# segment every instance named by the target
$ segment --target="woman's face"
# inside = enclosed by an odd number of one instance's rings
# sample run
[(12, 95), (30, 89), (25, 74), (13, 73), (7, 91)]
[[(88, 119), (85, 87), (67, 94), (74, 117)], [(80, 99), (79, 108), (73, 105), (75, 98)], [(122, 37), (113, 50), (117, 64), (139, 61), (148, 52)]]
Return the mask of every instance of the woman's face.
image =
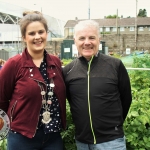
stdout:
[(46, 45), (47, 39), (47, 33), (45, 29), (43, 24), (41, 22), (37, 21), (33, 22), (31, 22), (26, 28), (25, 38), (24, 36), (23, 38), (25, 43), (26, 43), (28, 51), (32, 53), (34, 52), (38, 52), (43, 51)]

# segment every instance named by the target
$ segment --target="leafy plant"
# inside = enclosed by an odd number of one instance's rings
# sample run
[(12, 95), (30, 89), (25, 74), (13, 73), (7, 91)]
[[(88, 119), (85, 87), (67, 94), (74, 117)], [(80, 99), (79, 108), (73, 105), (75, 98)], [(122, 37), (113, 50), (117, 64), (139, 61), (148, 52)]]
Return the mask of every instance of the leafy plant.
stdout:
[[(149, 150), (150, 148), (150, 71), (131, 70), (133, 71), (128, 71), (129, 73), (131, 84), (132, 92), (132, 96), (133, 100), (127, 117), (124, 123), (124, 129), (126, 138), (127, 146), (127, 150)], [(70, 111), (69, 103), (67, 101), (67, 107), (66, 105), (67, 111), (67, 130), (61, 133), (64, 143), (65, 150), (76, 150), (76, 147), (74, 137), (75, 133), (75, 129)], [(149, 62), (150, 57), (147, 55), (142, 56), (144, 57), (137, 57), (135, 54), (133, 61), (133, 63), (132, 67), (135, 68), (150, 68), (150, 60)], [(6, 150), (6, 146), (7, 142), (6, 139), (2, 141), (0, 141), (0, 150)], [(73, 60), (63, 60), (66, 66), (66, 64), (72, 61)]]
[(63, 65), (64, 66), (65, 66), (73, 60), (71, 59), (62, 59)]
[(6, 149), (7, 144), (7, 140), (5, 139), (3, 140), (1, 140), (0, 143), (0, 150), (6, 150), (7, 148)]
[[(126, 137), (127, 145), (128, 150), (149, 150), (150, 148), (150, 108), (150, 72), (148, 71), (143, 71), (135, 70), (133, 71), (129, 71), (130, 80), (131, 82), (132, 92), (132, 96), (133, 100), (127, 117), (124, 123), (124, 129)], [(135, 56), (134, 58), (132, 67), (137, 68), (149, 67), (150, 69), (149, 56), (147, 55), (142, 56), (144, 57), (139, 57)]]
[(70, 112), (70, 109), (68, 101), (67, 102), (66, 106), (67, 118), (67, 130), (66, 130), (61, 133), (63, 140), (65, 148), (65, 150), (76, 150), (75, 139), (74, 138), (75, 132), (75, 128), (72, 120), (72, 116)]

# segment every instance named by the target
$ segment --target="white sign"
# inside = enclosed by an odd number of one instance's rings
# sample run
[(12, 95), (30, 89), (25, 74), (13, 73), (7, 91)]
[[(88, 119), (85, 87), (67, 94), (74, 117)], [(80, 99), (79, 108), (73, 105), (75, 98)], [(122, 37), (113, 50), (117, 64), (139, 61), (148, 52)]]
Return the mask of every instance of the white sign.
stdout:
[(126, 48), (126, 54), (130, 54), (130, 48)]
[(70, 48), (64, 48), (64, 52), (70, 52)]
[(77, 48), (75, 44), (72, 44), (72, 57), (78, 57), (78, 52)]
[(102, 50), (102, 44), (99, 44), (99, 50)]

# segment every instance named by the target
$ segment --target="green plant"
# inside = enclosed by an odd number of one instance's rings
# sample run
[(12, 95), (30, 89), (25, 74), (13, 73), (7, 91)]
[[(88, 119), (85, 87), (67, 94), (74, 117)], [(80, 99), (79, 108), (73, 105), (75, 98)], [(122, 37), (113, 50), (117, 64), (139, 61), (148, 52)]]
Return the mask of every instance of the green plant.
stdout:
[[(132, 92), (132, 96), (133, 100), (127, 117), (124, 123), (124, 129), (126, 137), (127, 145), (128, 150), (149, 150), (150, 148), (150, 108), (150, 72), (148, 71), (143, 71), (135, 70), (133, 71), (129, 71), (130, 80), (131, 82)], [(138, 68), (149, 67), (150, 69), (149, 56), (145, 55), (143, 57), (139, 57), (135, 56), (134, 58), (132, 67)]]
[(71, 59), (62, 59), (63, 65), (64, 66), (65, 66), (73, 60)]
[(7, 144), (7, 140), (5, 139), (3, 140), (1, 140), (0, 143), (0, 150), (6, 150), (7, 148), (6, 149)]
[(68, 101), (67, 101), (66, 105), (67, 119), (67, 130), (66, 130), (61, 133), (63, 140), (65, 148), (65, 150), (76, 150), (75, 139), (74, 138), (75, 132), (75, 128), (72, 120), (72, 116), (70, 112), (70, 109)]
[(101, 36), (103, 34), (110, 34), (110, 32), (100, 32)]

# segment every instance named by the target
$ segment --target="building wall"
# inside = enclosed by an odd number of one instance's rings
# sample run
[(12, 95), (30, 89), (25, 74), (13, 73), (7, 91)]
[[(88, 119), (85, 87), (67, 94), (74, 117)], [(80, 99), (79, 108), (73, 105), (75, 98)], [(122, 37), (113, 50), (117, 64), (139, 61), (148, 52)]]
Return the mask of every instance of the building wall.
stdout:
[[(110, 33), (108, 34), (105, 32), (101, 32), (101, 40), (104, 41), (105, 41), (105, 46), (107, 46), (109, 51), (119, 51), (123, 52), (127, 49), (125, 48), (131, 48), (132, 52), (134, 50), (142, 50), (142, 49), (146, 50), (150, 50), (150, 28), (149, 26), (145, 26), (144, 28), (143, 26), (143, 31), (140, 31), (139, 26), (137, 29), (137, 37), (135, 37), (135, 29), (134, 27), (134, 31), (130, 31), (130, 27), (125, 27), (124, 29), (126, 30), (122, 31), (118, 30), (118, 35), (117, 32), (113, 32), (113, 27), (110, 28)], [(64, 29), (65, 39), (73, 39), (73, 32), (72, 32), (68, 32), (71, 31), (70, 28), (66, 28)], [(105, 31), (105, 26), (104, 29), (103, 31)], [(73, 29), (71, 30), (73, 31)]]
[(105, 46), (108, 47), (109, 51), (113, 51), (116, 52), (114, 51), (118, 52), (117, 51), (121, 52), (125, 52), (126, 48), (131, 48), (131, 51), (136, 50), (149, 50), (150, 52), (150, 34), (138, 34), (137, 36), (137, 40), (135, 40), (135, 35), (131, 34), (126, 34), (122, 35), (102, 35), (101, 38), (102, 41), (105, 41)]
[[(120, 31), (120, 27), (118, 27), (118, 30), (119, 31), (113, 31), (113, 27), (107, 27), (110, 28), (110, 31), (106, 31), (106, 27), (99, 27), (102, 28), (102, 32), (100, 29), (100, 33), (103, 34), (117, 34), (117, 33), (118, 32), (118, 34), (122, 34), (122, 35), (125, 34), (134, 34), (135, 36), (135, 28), (136, 27), (132, 26), (134, 29), (133, 31), (130, 31), (130, 27), (126, 27), (128, 26), (124, 27), (124, 31)], [(73, 29), (74, 28), (65, 28), (64, 31), (64, 36), (65, 34), (64, 38), (66, 38), (71, 37), (69, 38), (73, 37), (74, 32)], [(143, 26), (143, 31), (140, 31), (140, 27), (137, 28), (137, 34), (150, 34), (150, 26), (145, 26), (144, 28)]]

